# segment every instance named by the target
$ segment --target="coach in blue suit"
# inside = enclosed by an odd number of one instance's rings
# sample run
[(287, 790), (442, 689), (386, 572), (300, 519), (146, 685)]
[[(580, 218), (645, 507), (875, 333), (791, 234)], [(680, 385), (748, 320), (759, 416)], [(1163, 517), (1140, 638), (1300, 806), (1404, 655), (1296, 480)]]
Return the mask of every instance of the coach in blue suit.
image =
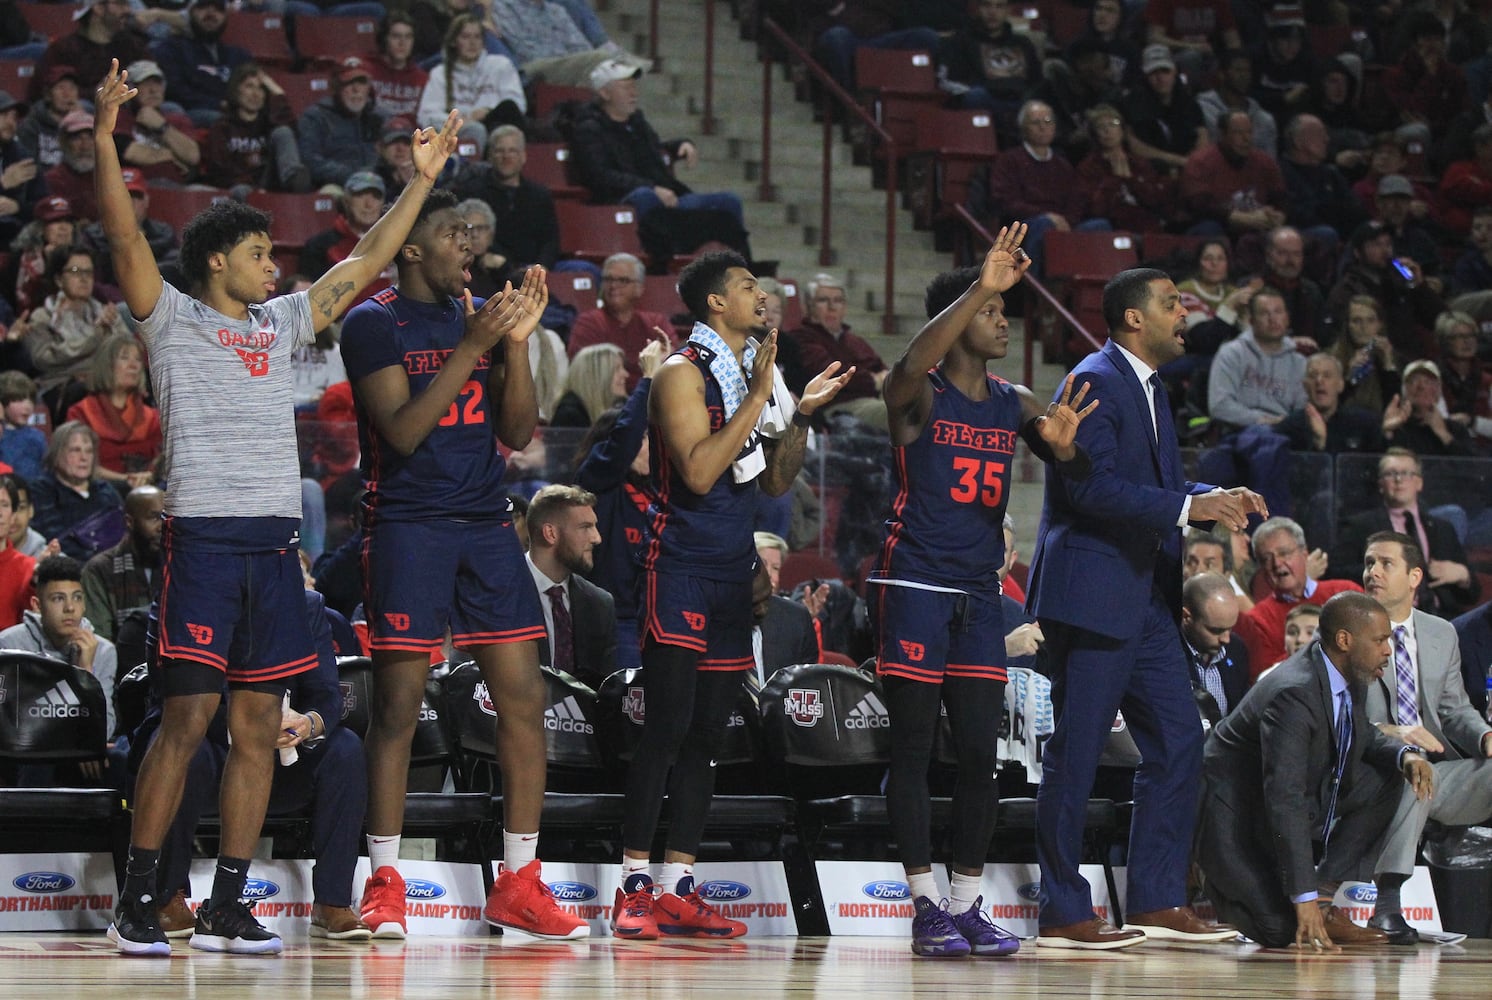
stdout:
[[(1076, 384), (1089, 383), (1089, 396), (1104, 401), (1079, 430), (1077, 443), (1091, 455), (1092, 472), (1080, 483), (1048, 468), (1043, 515), (1028, 590), (1028, 608), (1041, 621), (1051, 659), (1056, 727), (1043, 756), (1044, 779), (1038, 794), (1038, 852), (1042, 885), (1039, 946), (1085, 949), (1117, 949), (1155, 938), (1190, 941), (1225, 941), (1236, 932), (1204, 920), (1186, 906), (1186, 880), (1197, 801), (1203, 736), (1179, 632), (1182, 530), (1187, 523), (1218, 522), (1241, 531), (1250, 513), (1268, 516), (1262, 498), (1243, 487), (1226, 491), (1185, 481), (1172, 417), (1156, 369), (1184, 353), (1185, 309), (1172, 279), (1157, 269), (1134, 269), (1117, 274), (1104, 289), (1103, 310), (1110, 334), (1107, 344), (1075, 367)], [(1084, 815), (1099, 756), (1120, 708), (1143, 756), (1134, 781), (1135, 804), (1128, 860), (1128, 920), (1121, 930), (1093, 914), (1089, 883), (1078, 873)]]

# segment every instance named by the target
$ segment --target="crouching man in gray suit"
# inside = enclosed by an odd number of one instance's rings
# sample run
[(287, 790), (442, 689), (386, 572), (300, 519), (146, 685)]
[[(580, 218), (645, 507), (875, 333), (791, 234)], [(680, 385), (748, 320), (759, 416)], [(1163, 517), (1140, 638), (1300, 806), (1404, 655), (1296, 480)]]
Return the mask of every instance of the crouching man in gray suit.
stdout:
[(1367, 690), (1367, 717), (1389, 738), (1423, 747), (1432, 756), (1436, 795), (1422, 801), (1405, 788), (1390, 826), (1377, 869), (1378, 898), (1369, 925), (1384, 931), (1394, 944), (1413, 944), (1419, 936), (1401, 915), (1400, 886), (1412, 873), (1418, 845), (1427, 819), (1454, 826), (1480, 824), (1492, 814), (1492, 729), (1469, 702), (1462, 674), (1457, 634), (1449, 622), (1414, 608), (1414, 597), (1425, 573), (1425, 557), (1410, 535), (1385, 531), (1368, 537), (1364, 558), (1363, 589), (1387, 609), (1393, 636), (1392, 666)]
[(1323, 608), (1316, 641), (1290, 657), (1256, 684), (1213, 731), (1204, 748), (1204, 787), (1198, 837), (1198, 856), (1207, 892), (1220, 917), (1257, 942), (1274, 948), (1295, 944), (1333, 951), (1340, 944), (1384, 944), (1385, 932), (1354, 924), (1330, 902), (1340, 881), (1363, 877), (1362, 869), (1379, 856), (1385, 830), (1400, 801), (1400, 783), (1392, 771), (1399, 769), (1420, 799), (1430, 798), (1436, 774), (1418, 748), (1386, 735), (1367, 721), (1365, 690), (1382, 676), (1391, 651), (1389, 617), (1378, 602), (1359, 592), (1334, 595)]

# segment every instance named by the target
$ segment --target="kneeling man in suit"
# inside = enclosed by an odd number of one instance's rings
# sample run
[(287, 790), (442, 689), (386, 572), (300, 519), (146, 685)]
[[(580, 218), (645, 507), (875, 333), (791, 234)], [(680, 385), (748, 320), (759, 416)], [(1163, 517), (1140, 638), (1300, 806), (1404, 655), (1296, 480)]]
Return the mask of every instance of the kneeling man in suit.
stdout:
[(1290, 657), (1257, 684), (1212, 732), (1204, 751), (1204, 786), (1198, 852), (1207, 893), (1221, 917), (1264, 946), (1308, 945), (1318, 950), (1335, 950), (1338, 944), (1382, 944), (1388, 939), (1382, 931), (1357, 925), (1330, 903), (1341, 880), (1368, 877), (1399, 803), (1401, 785), (1392, 773), (1399, 769), (1421, 800), (1431, 797), (1435, 774), (1421, 749), (1388, 736), (1367, 721), (1367, 687), (1381, 678), (1391, 653), (1389, 618), (1382, 605), (1362, 593), (1348, 592), (1332, 597), (1323, 608), (1316, 641)]

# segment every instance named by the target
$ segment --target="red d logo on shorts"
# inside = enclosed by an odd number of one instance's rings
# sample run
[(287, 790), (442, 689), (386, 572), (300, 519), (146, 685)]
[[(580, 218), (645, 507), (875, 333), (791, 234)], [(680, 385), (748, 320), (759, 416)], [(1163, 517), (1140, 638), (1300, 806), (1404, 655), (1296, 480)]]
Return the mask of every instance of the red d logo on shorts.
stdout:
[(687, 612), (681, 612), (682, 617), (688, 626), (694, 631), (702, 631), (706, 626), (706, 619), (705, 615), (695, 612)]
[(187, 622), (186, 627), (189, 633), (197, 644), (206, 646), (211, 644), (213, 639), (214, 633), (211, 627), (188, 623)]
[(919, 662), (923, 660), (925, 653), (925, 646), (920, 643), (911, 642), (903, 640), (899, 640), (899, 644), (904, 654), (910, 662)]
[(383, 617), (389, 627), (397, 631), (406, 631), (410, 626), (410, 619), (407, 614), (399, 613), (384, 613)]

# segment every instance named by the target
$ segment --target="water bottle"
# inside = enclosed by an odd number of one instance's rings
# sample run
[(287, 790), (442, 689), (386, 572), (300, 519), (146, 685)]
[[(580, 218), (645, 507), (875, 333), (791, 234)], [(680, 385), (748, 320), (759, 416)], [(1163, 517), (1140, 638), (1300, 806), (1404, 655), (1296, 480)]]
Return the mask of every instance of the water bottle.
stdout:
[(1486, 713), (1487, 718), (1492, 722), (1492, 672), (1489, 672), (1486, 682), (1486, 690), (1488, 698)]

